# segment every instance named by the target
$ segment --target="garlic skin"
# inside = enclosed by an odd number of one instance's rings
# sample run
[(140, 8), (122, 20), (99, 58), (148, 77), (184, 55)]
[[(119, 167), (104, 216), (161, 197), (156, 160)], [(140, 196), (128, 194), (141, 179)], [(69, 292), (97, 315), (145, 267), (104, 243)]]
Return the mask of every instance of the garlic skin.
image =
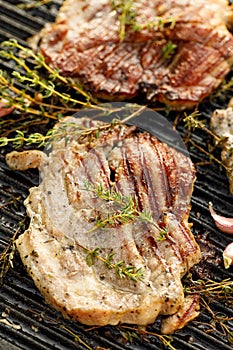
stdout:
[(216, 212), (214, 210), (211, 202), (209, 202), (209, 208), (211, 215), (215, 222), (215, 224), (219, 229), (220, 230), (225, 233), (232, 234), (233, 234), (233, 218), (229, 218), (216, 214)]
[(13, 113), (14, 107), (12, 106), (7, 107), (7, 106), (9, 103), (10, 102), (5, 99), (1, 99), (0, 102), (0, 117), (3, 117), (11, 113), (12, 111)]
[(231, 244), (228, 244), (223, 252), (223, 256), (224, 266), (227, 270), (233, 263), (233, 242), (229, 243)]
[[(229, 218), (216, 214), (216, 213), (213, 208), (211, 201), (209, 204), (209, 208), (211, 215), (214, 220), (216, 226), (223, 232), (229, 234), (233, 234), (233, 218)], [(223, 260), (225, 269), (228, 269), (233, 263), (233, 242), (230, 242), (226, 247), (223, 252)]]

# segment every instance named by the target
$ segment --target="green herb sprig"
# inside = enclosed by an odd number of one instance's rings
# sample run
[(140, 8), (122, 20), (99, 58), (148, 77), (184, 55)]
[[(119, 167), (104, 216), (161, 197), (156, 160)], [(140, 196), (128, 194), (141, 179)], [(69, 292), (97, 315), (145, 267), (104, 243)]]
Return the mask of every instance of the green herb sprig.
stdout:
[[(206, 121), (204, 120), (200, 120), (199, 118), (200, 114), (199, 111), (193, 111), (195, 112), (189, 114), (185, 113), (184, 114), (184, 118), (183, 118), (185, 129), (186, 127), (187, 132), (185, 138), (184, 136), (184, 141), (187, 145), (189, 143), (195, 148), (196, 148), (202, 153), (209, 157), (211, 163), (213, 161), (220, 165), (223, 168), (228, 171), (230, 170), (221, 160), (217, 159), (214, 155), (214, 150), (218, 147), (222, 145), (228, 150), (229, 154), (231, 153), (231, 149), (227, 146), (225, 145), (226, 137), (219, 137), (206, 126)], [(197, 129), (201, 130), (212, 138), (215, 142), (215, 146), (206, 150), (195, 142), (192, 138), (193, 134), (196, 129)]]
[(201, 324), (206, 327), (206, 332), (208, 333), (213, 331), (218, 333), (223, 337), (227, 337), (229, 342), (233, 344), (233, 335), (232, 331), (229, 327), (229, 322), (233, 322), (233, 317), (230, 317), (227, 315), (213, 311), (212, 306), (217, 301), (224, 301), (229, 307), (233, 308), (233, 281), (229, 278), (225, 279), (221, 281), (215, 281), (210, 279), (204, 280), (203, 279), (193, 280), (192, 274), (188, 274), (184, 281), (184, 290), (185, 294), (199, 294), (201, 298), (201, 305), (203, 309), (205, 309), (212, 319), (211, 322), (205, 323), (198, 321), (194, 322)]
[[(19, 222), (18, 227), (15, 231), (12, 238), (11, 237), (10, 241), (0, 255), (0, 286), (3, 282), (3, 280), (7, 273), (9, 269), (13, 267), (13, 260), (15, 253), (16, 250), (15, 241), (22, 229), (24, 229), (25, 221), (26, 223), (26, 218)], [(15, 200), (19, 200), (14, 198), (13, 200), (8, 202), (6, 205), (15, 204)]]
[(171, 40), (168, 40), (166, 44), (162, 47), (162, 56), (164, 60), (169, 59), (170, 59), (172, 55), (173, 56), (177, 47), (176, 43), (175, 45)]
[(46, 134), (44, 135), (40, 133), (33, 133), (26, 136), (24, 132), (20, 130), (16, 130), (15, 137), (5, 137), (7, 136), (0, 137), (0, 147), (8, 146), (6, 145), (11, 144), (16, 148), (24, 146), (37, 145), (37, 147), (43, 147), (51, 143), (56, 140), (62, 139), (66, 140), (70, 139), (74, 137), (81, 142), (85, 142), (88, 141), (89, 143), (93, 142), (99, 138), (100, 132), (104, 131), (109, 132), (109, 130), (121, 125), (121, 121), (115, 118), (112, 122), (97, 126), (88, 128), (83, 126), (77, 125), (75, 123), (67, 122), (60, 122), (59, 127), (48, 130)]
[(148, 330), (141, 327), (137, 327), (125, 325), (120, 325), (119, 328), (120, 331), (125, 333), (124, 334), (123, 336), (128, 338), (130, 342), (130, 340), (136, 339), (140, 336), (153, 336), (160, 340), (161, 344), (162, 344), (168, 349), (173, 350), (177, 350), (172, 344), (173, 340), (174, 340), (172, 336), (168, 335), (164, 335), (157, 333), (153, 331)]
[[(120, 24), (119, 29), (119, 35), (120, 41), (124, 40), (126, 35), (126, 31), (127, 27), (134, 32), (140, 31), (144, 29), (152, 30), (163, 30), (168, 27), (168, 28), (173, 29), (178, 19), (171, 17), (165, 18), (157, 16), (153, 21), (149, 21), (145, 23), (139, 23), (137, 20), (137, 14), (134, 8), (134, 0), (112, 0), (111, 4), (112, 10), (116, 11), (118, 20)], [(173, 45), (169, 45), (168, 51), (172, 52), (175, 48), (173, 43)]]
[(7, 137), (0, 137), (0, 147), (2, 147), (6, 146), (11, 143), (15, 148), (19, 148), (23, 146), (24, 145), (28, 146), (33, 145), (38, 145), (36, 146), (41, 147), (46, 146), (47, 142), (51, 142), (54, 137), (58, 137), (59, 136), (56, 131), (57, 130), (51, 129), (45, 134), (47, 135), (43, 135), (39, 133), (35, 133), (31, 134), (27, 137), (23, 131), (17, 130), (16, 129), (16, 134), (13, 138)]
[[(158, 241), (163, 240), (168, 238), (168, 232), (167, 228), (161, 229), (154, 221), (150, 212), (146, 211), (139, 211), (138, 208), (136, 199), (131, 196), (124, 196), (121, 192), (111, 188), (104, 189), (103, 183), (96, 184), (96, 187), (90, 181), (84, 181), (84, 190), (92, 192), (96, 198), (99, 198), (114, 205), (114, 209), (111, 213), (107, 213), (105, 217), (100, 219), (99, 217), (95, 218), (95, 222), (92, 228), (85, 233), (89, 234), (99, 228), (104, 228), (107, 226), (113, 227), (120, 224), (121, 225), (137, 220), (154, 225), (159, 231), (159, 235)], [(96, 259), (101, 260), (108, 269), (114, 269), (120, 278), (128, 278), (136, 282), (138, 280), (143, 282), (144, 275), (141, 268), (137, 269), (135, 266), (125, 265), (123, 260), (116, 263), (111, 262), (115, 253), (111, 253), (106, 257), (101, 256), (100, 253), (101, 249), (98, 247), (91, 249), (89, 249), (78, 243), (75, 243), (84, 250), (87, 255), (86, 259), (88, 266), (92, 266), (95, 262)]]
[(131, 26), (135, 19), (136, 15), (136, 14), (133, 8), (133, 0), (123, 0), (125, 1), (119, 0), (112, 0), (112, 1), (111, 5), (113, 10), (117, 11), (118, 18), (120, 25), (119, 33), (120, 41), (123, 41), (125, 37), (126, 33), (126, 25)]
[(146, 22), (147, 23), (139, 23), (135, 21), (132, 24), (132, 30), (135, 31), (140, 31), (144, 29), (152, 30), (150, 29), (157, 30), (162, 30), (166, 28), (167, 27), (171, 29), (173, 29), (174, 28), (177, 21), (178, 20), (173, 17), (164, 18), (162, 17), (156, 17), (155, 20)]
[(233, 281), (229, 278), (223, 280), (219, 282), (210, 279), (205, 281), (201, 279), (195, 280), (194, 281), (190, 275), (189, 277), (186, 281), (187, 284), (185, 288), (185, 292), (188, 294), (195, 294), (198, 292), (205, 296), (208, 296), (209, 298), (213, 298), (217, 297), (223, 299), (227, 298), (227, 301), (233, 304)]
[(129, 265), (125, 265), (124, 261), (122, 260), (115, 263), (113, 261), (114, 253), (110, 253), (107, 257), (103, 257), (100, 252), (101, 252), (101, 248), (97, 247), (93, 249), (89, 249), (82, 245), (78, 243), (75, 243), (81, 248), (82, 248), (87, 255), (86, 260), (87, 264), (89, 267), (93, 266), (96, 260), (96, 259), (102, 262), (107, 269), (114, 269), (117, 275), (122, 279), (128, 278), (129, 279), (135, 282), (139, 281), (143, 282), (144, 278), (144, 274), (142, 268), (138, 268), (138, 270), (135, 266)]
[[(36, 84), (40, 82), (37, 81), (38, 76), (36, 73), (38, 69), (44, 68), (49, 75), (49, 82), (51, 85), (51, 82), (57, 80), (64, 84), (69, 86), (87, 99), (87, 103), (92, 97), (78, 84), (71, 79), (69, 79), (59, 74), (58, 70), (50, 67), (46, 62), (44, 56), (40, 53), (37, 54), (31, 49), (22, 45), (20, 45), (16, 39), (10, 39), (10, 40), (1, 42), (1, 46), (4, 48), (0, 52), (0, 56), (6, 59), (10, 60), (14, 60), (18, 65), (20, 67), (28, 74), (28, 78), (34, 79)], [(31, 69), (29, 65), (26, 60), (33, 59), (34, 61), (34, 69)], [(85, 102), (80, 101), (75, 99), (75, 103), (81, 103), (85, 105)], [(20, 79), (23, 79), (23, 75), (20, 75)], [(16, 52), (19, 52), (17, 57)], [(50, 86), (48, 90), (51, 90)], [(15, 72), (16, 74), (20, 72)], [(25, 76), (26, 81), (27, 76)]]
[[(36, 54), (30, 49), (21, 45), (14, 38), (1, 43), (0, 56), (6, 60), (14, 61), (17, 69), (10, 74), (0, 71), (0, 94), (1, 98), (7, 101), (7, 105), (12, 106), (17, 110), (27, 115), (36, 115), (42, 119), (46, 118), (58, 120), (62, 116), (70, 112), (74, 113), (81, 107), (89, 107), (102, 110), (96, 100), (80, 86), (77, 82), (70, 78), (62, 77), (56, 68), (52, 69), (46, 62), (42, 54)], [(23, 83), (24, 88), (21, 87)], [(62, 90), (66, 92), (61, 93)]]
[(158, 240), (163, 240), (168, 238), (168, 231), (167, 227), (162, 228), (153, 220), (152, 215), (149, 211), (145, 210), (142, 211), (138, 210), (138, 204), (136, 198), (130, 196), (125, 196), (119, 191), (111, 187), (111, 188), (104, 189), (103, 183), (99, 183), (95, 186), (91, 183), (85, 180), (84, 187), (85, 190), (93, 192), (96, 197), (102, 199), (107, 202), (115, 204), (114, 210), (112, 213), (108, 213), (106, 217), (102, 219), (97, 218), (95, 225), (88, 232), (92, 232), (98, 228), (103, 228), (108, 225), (113, 226), (119, 224), (124, 224), (133, 221), (137, 219), (142, 222), (148, 223), (154, 226), (159, 232), (159, 236)]

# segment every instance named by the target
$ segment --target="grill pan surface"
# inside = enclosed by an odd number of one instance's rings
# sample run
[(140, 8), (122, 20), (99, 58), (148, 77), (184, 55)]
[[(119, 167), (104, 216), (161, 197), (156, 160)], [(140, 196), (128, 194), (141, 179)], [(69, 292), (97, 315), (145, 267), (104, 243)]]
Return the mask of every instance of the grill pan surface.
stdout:
[[(134, 336), (133, 332), (130, 339), (127, 329), (120, 329), (116, 327), (106, 327), (91, 329), (80, 324), (64, 319), (55, 311), (47, 305), (23, 267), (17, 252), (14, 258), (14, 267), (9, 270), (0, 289), (0, 349), (11, 350), (23, 349), (27, 350), (72, 349), (94, 349), (99, 350), (108, 349), (117, 350), (166, 349), (159, 338), (152, 333), (159, 334), (159, 320), (147, 329), (151, 334), (147, 336)], [(192, 207), (190, 219), (193, 224), (193, 231), (203, 251), (203, 261), (194, 272), (198, 276), (202, 276), (219, 281), (233, 277), (232, 268), (225, 270), (223, 266), (222, 251), (231, 238), (219, 232), (210, 216), (207, 202), (212, 201), (222, 215), (233, 216), (233, 196), (229, 193), (227, 180), (225, 174), (216, 163), (209, 163), (209, 158), (195, 148), (188, 150), (197, 170), (197, 178), (192, 199)], [(0, 248), (2, 252), (12, 238), (20, 223), (26, 217), (23, 201), (28, 193), (28, 189), (38, 183), (38, 174), (34, 170), (23, 173), (10, 171), (4, 161), (5, 150), (0, 149)], [(27, 10), (20, 9), (17, 5), (19, 1), (9, 0), (0, 2), (0, 41), (16, 38), (20, 43), (26, 45), (26, 39), (36, 32), (47, 22), (53, 21), (62, 1), (52, 1), (45, 5)], [(211, 327), (209, 323), (213, 320), (209, 311), (204, 307), (199, 317), (182, 330), (172, 335), (173, 340), (171, 344), (176, 350), (213, 350), (217, 349), (226, 350), (232, 349), (232, 344), (224, 333), (224, 329)], [(209, 120), (211, 112), (216, 108), (225, 108), (230, 97), (226, 95), (223, 100), (207, 101), (201, 104), (199, 109), (203, 118)], [(226, 316), (233, 319), (233, 311), (225, 301), (217, 300), (211, 303), (211, 307), (215, 314)], [(201, 147), (206, 148), (207, 136), (201, 132), (195, 132), (194, 141)], [(21, 200), (17, 208), (13, 205), (3, 205), (14, 196), (20, 196)], [(1, 69), (10, 72), (12, 68), (10, 61), (0, 60)], [(233, 335), (233, 321), (228, 321), (227, 326), (229, 330)], [(178, 125), (178, 130), (183, 137), (185, 131), (183, 125)]]

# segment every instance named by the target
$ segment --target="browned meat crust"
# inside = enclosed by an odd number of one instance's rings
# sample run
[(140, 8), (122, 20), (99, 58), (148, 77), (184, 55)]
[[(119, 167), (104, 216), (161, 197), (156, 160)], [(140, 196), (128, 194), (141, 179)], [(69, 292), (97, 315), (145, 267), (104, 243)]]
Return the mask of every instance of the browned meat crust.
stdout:
[[(171, 18), (175, 20), (174, 27), (168, 24), (155, 29), (152, 27), (134, 31), (130, 26), (126, 27), (126, 35), (124, 40), (120, 42), (119, 33), (119, 24), (117, 14), (111, 7), (111, 1), (107, 0), (96, 1), (78, 0), (66, 0), (55, 23), (46, 27), (35, 39), (40, 39), (39, 48), (51, 66), (57, 67), (62, 74), (76, 79), (95, 96), (106, 99), (115, 100), (131, 99), (142, 93), (148, 101), (159, 101), (166, 104), (175, 109), (182, 109), (191, 107), (197, 104), (212, 92), (221, 82), (230, 70), (233, 63), (233, 37), (226, 27), (232, 23), (232, 11), (226, 0), (201, 0), (193, 1), (189, 0), (155, 1), (140, 0), (134, 2), (133, 8), (137, 14), (135, 19), (136, 23), (143, 25), (147, 23), (158, 23), (158, 17), (167, 23)], [(176, 46), (173, 54), (164, 57), (164, 49), (171, 43)]]
[[(173, 315), (179, 312), (181, 317), (187, 309), (181, 279), (186, 272), (200, 260), (200, 250), (190, 230), (188, 219), (190, 208), (190, 197), (192, 193), (195, 174), (192, 163), (188, 157), (159, 141), (148, 133), (139, 133), (132, 127), (118, 125), (110, 130), (100, 131), (99, 137), (93, 140), (81, 139), (75, 136), (74, 130), (104, 124), (86, 119), (65, 118), (70, 136), (53, 142), (53, 151), (47, 156), (33, 153), (36, 160), (41, 159), (40, 167), (42, 180), (39, 186), (30, 189), (30, 194), (25, 202), (28, 214), (31, 220), (29, 228), (17, 239), (17, 246), (23, 262), (45, 299), (64, 315), (89, 325), (117, 324), (121, 322), (144, 325), (154, 322), (158, 315)], [(113, 190), (124, 198), (132, 198), (139, 213), (151, 213), (151, 221), (142, 221), (137, 217), (125, 222), (114, 221), (102, 227), (95, 227), (96, 220), (103, 222), (114, 213), (122, 213), (121, 206), (112, 200), (106, 200), (86, 187), (87, 182), (95, 188), (101, 184), (103, 190)], [(96, 258), (92, 266), (87, 265), (87, 253), (98, 247), (101, 257), (111, 256), (113, 264), (123, 261), (125, 266), (132, 267), (143, 272), (144, 279), (120, 278), (115, 269), (109, 268)], [(15, 168), (15, 162), (18, 161), (17, 169), (25, 169), (26, 163), (30, 167), (31, 159), (30, 151), (21, 153), (13, 152), (7, 155), (7, 163)], [(167, 318), (164, 332), (170, 333), (196, 315), (196, 307), (175, 326)]]

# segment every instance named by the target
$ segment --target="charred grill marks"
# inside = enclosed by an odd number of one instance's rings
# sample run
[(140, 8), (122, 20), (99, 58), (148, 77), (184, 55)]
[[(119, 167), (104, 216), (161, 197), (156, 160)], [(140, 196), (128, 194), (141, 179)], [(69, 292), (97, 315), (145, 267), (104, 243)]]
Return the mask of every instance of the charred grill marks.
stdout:
[[(81, 141), (75, 135), (66, 140), (54, 141), (53, 149), (41, 167), (43, 176), (40, 185), (31, 189), (25, 204), (31, 220), (29, 229), (17, 239), (17, 246), (22, 259), (39, 289), (49, 303), (59, 310), (66, 316), (71, 316), (84, 324), (95, 325), (117, 324), (120, 322), (144, 325), (154, 322), (158, 315), (173, 315), (181, 310), (184, 304), (184, 295), (181, 279), (188, 269), (200, 260), (200, 251), (188, 226), (187, 220), (194, 177), (190, 159), (170, 148), (146, 133), (141, 133), (131, 127), (119, 125), (109, 131), (103, 129), (91, 148), (88, 138)], [(116, 210), (117, 214), (121, 213), (121, 206), (114, 202), (85, 189), (85, 184), (88, 180), (94, 188), (100, 183), (104, 191), (119, 191), (123, 197), (133, 199), (138, 212), (127, 221), (110, 221)], [(114, 269), (102, 263), (108, 260), (116, 266), (118, 262), (139, 271), (143, 270), (143, 280), (133, 280), (119, 277)], [(71, 118), (65, 119), (69, 124), (73, 123), (81, 128), (88, 125), (97, 126), (105, 123)], [(91, 264), (87, 264), (87, 256), (96, 250), (105, 260), (97, 259)], [(145, 211), (150, 212), (153, 221), (141, 221), (138, 213)], [(167, 333), (174, 329), (173, 321), (167, 321), (165, 331)], [(14, 163), (15, 151), (7, 157), (8, 164)], [(168, 234), (161, 238), (160, 228), (167, 227)], [(186, 189), (180, 192), (179, 188), (186, 179)], [(181, 173), (186, 172), (181, 181), (177, 180)], [(97, 220), (106, 222), (103, 226), (97, 224)], [(37, 258), (31, 255), (32, 250), (37, 252)], [(72, 245), (72, 251), (63, 249)], [(176, 166), (174, 177), (171, 167)], [(172, 190), (172, 196), (168, 196), (166, 192)], [(20, 162), (20, 154), (16, 156)]]
[[(139, 30), (133, 30), (131, 25), (127, 26), (124, 41), (120, 40), (119, 33), (119, 19), (117, 13), (113, 11), (110, 0), (83, 0), (87, 5), (80, 8), (80, 0), (65, 0), (55, 23), (48, 26), (32, 39), (33, 46), (41, 51), (48, 63), (59, 69), (60, 73), (67, 76), (71, 76), (98, 97), (108, 100), (122, 100), (135, 97), (140, 94), (149, 102), (163, 102), (175, 109), (190, 108), (197, 104), (212, 92), (221, 82), (230, 71), (233, 64), (232, 48), (233, 44), (233, 37), (228, 28), (232, 28), (232, 9), (227, 0), (216, 0), (211, 2), (207, 0), (188, 1), (176, 0), (169, 2), (139, 0), (133, 1), (136, 11), (135, 23), (143, 28)], [(153, 27), (143, 25), (158, 21), (158, 17), (163, 21), (173, 17), (174, 25), (160, 25)], [(169, 43), (177, 46), (169, 57), (163, 56), (163, 51)], [(90, 7), (94, 13), (90, 17)]]

